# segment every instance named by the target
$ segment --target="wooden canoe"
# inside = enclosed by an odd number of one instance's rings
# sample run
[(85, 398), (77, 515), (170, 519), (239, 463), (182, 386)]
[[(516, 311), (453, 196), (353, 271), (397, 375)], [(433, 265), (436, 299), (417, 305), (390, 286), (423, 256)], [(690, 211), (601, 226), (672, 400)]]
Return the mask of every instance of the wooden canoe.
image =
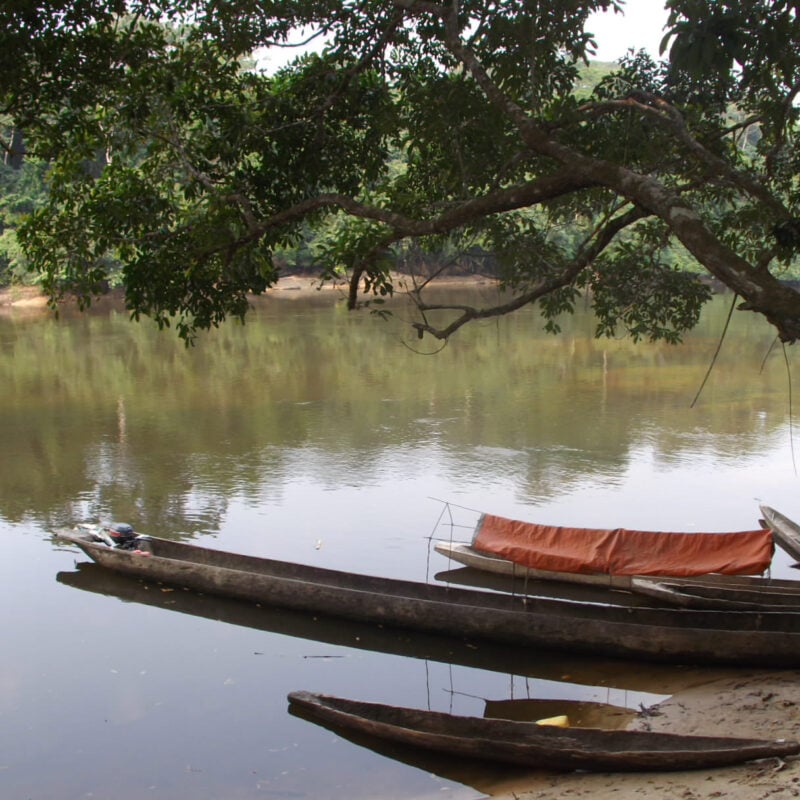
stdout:
[(785, 611), (800, 612), (800, 582), (753, 578), (761, 583), (724, 582), (671, 579), (632, 578), (631, 591), (664, 603), (681, 607), (699, 609), (720, 609), (760, 611)]
[(520, 765), (531, 768), (564, 771), (674, 771), (727, 766), (755, 759), (790, 756), (800, 753), (800, 743), (791, 741), (679, 735), (665, 733), (544, 726), (535, 723), (457, 716), (444, 713), (356, 701), (311, 693), (302, 691), (288, 694), (290, 704), (302, 707), (305, 716), (329, 725), (358, 731), (395, 742), (466, 758)]
[(797, 561), (800, 561), (800, 526), (786, 516), (766, 505), (761, 505), (760, 509), (766, 525), (772, 532), (774, 541), (785, 551)]
[(455, 562), (487, 572), (530, 580), (543, 580), (619, 589), (630, 590), (631, 577), (627, 576), (616, 576), (598, 573), (562, 572), (529, 568), (502, 557), (480, 552), (467, 542), (457, 542), (439, 541), (434, 544), (435, 551)]
[(505, 594), (369, 576), (241, 555), (157, 538), (139, 539), (139, 552), (109, 546), (92, 540), (90, 533), (59, 533), (101, 565), (119, 572), (173, 585), (274, 606), (434, 633), (573, 653), (689, 664), (800, 666), (800, 613), (636, 607), (527, 595)]
[(260, 631), (298, 638), (336, 648), (343, 647), (482, 670), (558, 683), (581, 684), (587, 687), (617, 688), (625, 691), (667, 695), (732, 675), (728, 668), (711, 669), (706, 667), (675, 669), (674, 665), (650, 663), (644, 671), (639, 663), (617, 659), (588, 658), (562, 651), (521, 649), (513, 644), (471, 640), (334, 617), (318, 611), (308, 612), (189, 590), (167, 593), (157, 590), (162, 584), (107, 569), (94, 562), (82, 561), (69, 570), (59, 572), (55, 578), (63, 585), (121, 601), (149, 606), (172, 614), (179, 613)]
[(643, 576), (618, 576), (533, 570), (499, 557), (482, 553), (467, 543), (459, 542), (437, 542), (434, 547), (437, 552), (456, 562), (484, 572), (513, 577), (517, 582), (517, 591), (535, 591), (530, 582), (545, 581), (582, 586), (603, 587), (620, 592), (628, 592), (648, 597), (662, 604), (694, 609), (743, 610), (771, 610), (800, 611), (800, 581), (772, 579), (755, 576), (712, 575), (683, 578)]

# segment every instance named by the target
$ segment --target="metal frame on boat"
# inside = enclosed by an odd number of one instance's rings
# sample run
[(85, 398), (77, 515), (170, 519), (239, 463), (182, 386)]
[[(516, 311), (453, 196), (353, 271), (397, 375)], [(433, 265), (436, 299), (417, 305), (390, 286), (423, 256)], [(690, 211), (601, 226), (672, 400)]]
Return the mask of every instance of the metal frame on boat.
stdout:
[(593, 655), (641, 659), (676, 663), (787, 666), (800, 667), (800, 613), (738, 610), (702, 610), (638, 607), (525, 595), (505, 594), (362, 575), (248, 556), (150, 537), (139, 538), (133, 551), (95, 541), (89, 531), (58, 534), (79, 547), (96, 562), (112, 570), (176, 586), (276, 606), (445, 635), (502, 642), (519, 646)]

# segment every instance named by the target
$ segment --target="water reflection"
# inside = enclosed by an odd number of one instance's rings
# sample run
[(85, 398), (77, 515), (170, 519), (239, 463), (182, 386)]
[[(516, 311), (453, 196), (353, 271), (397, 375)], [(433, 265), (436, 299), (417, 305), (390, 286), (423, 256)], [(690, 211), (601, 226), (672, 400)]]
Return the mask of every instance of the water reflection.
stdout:
[(75, 571), (60, 571), (57, 576), (59, 583), (83, 590), (180, 613), (219, 621), (256, 630), (267, 631), (302, 639), (451, 665), (457, 665), (552, 682), (618, 689), (625, 693), (623, 703), (634, 708), (708, 679), (708, 674), (723, 675), (736, 674), (735, 670), (701, 670), (652, 664), (645, 667), (626, 661), (580, 657), (501, 645), (385, 628), (381, 626), (276, 608), (269, 608), (221, 597), (213, 597), (188, 590), (163, 592), (158, 585), (117, 574), (90, 562), (77, 563)]
[(742, 317), (732, 331), (699, 405), (688, 414), (688, 406), (702, 378), (725, 306), (712, 307), (701, 330), (679, 348), (586, 338), (589, 318), (567, 320), (562, 338), (544, 335), (535, 316), (521, 314), (488, 329), (475, 326), (435, 357), (420, 357), (398, 343), (404, 329), (364, 316), (343, 314), (338, 305), (315, 298), (310, 307), (305, 301), (261, 302), (246, 326), (230, 325), (204, 338), (192, 351), (146, 325), (131, 325), (123, 314), (19, 323), (0, 318), (0, 424), (7, 453), (13, 453), (15, 468), (0, 475), (0, 515), (14, 522), (31, 515), (52, 524), (83, 514), (137, 519), (141, 527), (181, 533), (218, 530), (233, 495), (281, 495), (282, 488), (299, 475), (324, 487), (382, 483), (390, 472), (443, 472), (471, 482), (509, 479), (527, 499), (566, 494), (595, 474), (620, 483), (635, 453), (647, 447), (655, 460), (668, 466), (703, 449), (711, 459), (742, 459), (786, 437), (786, 375), (778, 353), (758, 372), (772, 335), (755, 317)]
[(435, 358), (417, 355), (403, 344), (404, 327), (349, 313), (322, 294), (309, 299), (263, 300), (245, 326), (225, 325), (190, 350), (147, 324), (132, 325), (124, 312), (42, 319), (0, 316), (0, 537), (6, 557), (0, 561), (0, 637), (6, 644), (0, 679), (0, 792), (3, 796), (102, 797), (168, 800), (308, 796), (316, 800), (384, 796), (472, 798), (497, 786), (487, 773), (453, 776), (426, 764), (412, 767), (372, 754), (286, 715), (286, 693), (301, 688), (381, 702), (482, 714), (486, 701), (545, 699), (595, 701), (631, 707), (713, 673), (525, 653), (390, 631), (172, 592), (103, 573), (52, 542), (49, 531), (80, 519), (110, 518), (132, 522), (138, 530), (243, 552), (344, 570), (425, 581), (449, 565), (429, 552), (429, 537), (442, 509), (437, 497), (472, 509), (555, 524), (728, 531), (756, 525), (758, 500), (800, 518), (788, 426), (787, 369), (778, 350), (760, 367), (774, 335), (756, 316), (738, 315), (701, 401), (689, 408), (715, 349), (728, 302), (712, 305), (698, 330), (682, 348), (590, 339), (592, 321), (584, 315), (564, 321), (564, 336), (548, 337), (533, 313), (465, 330)]

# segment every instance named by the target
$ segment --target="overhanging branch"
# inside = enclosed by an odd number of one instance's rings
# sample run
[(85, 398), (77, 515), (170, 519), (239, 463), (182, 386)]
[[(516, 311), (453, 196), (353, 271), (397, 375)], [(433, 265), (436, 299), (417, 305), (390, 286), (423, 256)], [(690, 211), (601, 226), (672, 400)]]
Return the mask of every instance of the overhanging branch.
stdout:
[(596, 186), (595, 181), (566, 167), (560, 171), (528, 182), (505, 188), (480, 197), (456, 203), (437, 216), (427, 219), (418, 219), (338, 193), (324, 193), (300, 202), (265, 219), (252, 233), (249, 238), (259, 238), (271, 230), (299, 221), (313, 212), (327, 208), (338, 208), (352, 216), (382, 223), (403, 238), (442, 234), (491, 214), (506, 212), (542, 203), (584, 189)]
[(664, 99), (645, 92), (637, 92), (624, 98), (596, 103), (585, 103), (579, 110), (592, 116), (623, 110), (634, 110), (648, 117), (670, 132), (697, 160), (704, 168), (710, 180), (738, 187), (771, 210), (778, 220), (790, 219), (791, 215), (784, 205), (759, 181), (752, 175), (735, 169), (732, 165), (709, 150), (691, 134), (681, 113)]
[(611, 220), (600, 228), (593, 239), (581, 249), (574, 259), (558, 273), (540, 281), (528, 290), (506, 302), (485, 308), (479, 308), (457, 304), (429, 304), (422, 301), (420, 289), (410, 293), (424, 319), (426, 312), (441, 311), (457, 311), (461, 312), (454, 320), (444, 327), (436, 327), (425, 321), (412, 323), (412, 327), (417, 330), (420, 338), (425, 332), (441, 340), (445, 340), (466, 324), (474, 320), (498, 317), (511, 313), (573, 283), (581, 272), (595, 260), (614, 239), (619, 232), (647, 216), (648, 212), (640, 207), (635, 207)]
[[(800, 293), (779, 281), (767, 271), (757, 269), (713, 234), (692, 206), (655, 177), (641, 174), (614, 162), (586, 155), (553, 137), (496, 86), (473, 53), (461, 43), (452, 20), (447, 26), (447, 43), (453, 53), (473, 76), (490, 101), (516, 125), (525, 144), (534, 152), (552, 159), (609, 188), (660, 217), (684, 246), (709, 272), (742, 297), (744, 301), (740, 308), (762, 313), (776, 328), (782, 341), (793, 342), (800, 339)], [(760, 197), (776, 213), (786, 213), (774, 198)], [(756, 197), (762, 194), (760, 187), (751, 184), (749, 188)]]

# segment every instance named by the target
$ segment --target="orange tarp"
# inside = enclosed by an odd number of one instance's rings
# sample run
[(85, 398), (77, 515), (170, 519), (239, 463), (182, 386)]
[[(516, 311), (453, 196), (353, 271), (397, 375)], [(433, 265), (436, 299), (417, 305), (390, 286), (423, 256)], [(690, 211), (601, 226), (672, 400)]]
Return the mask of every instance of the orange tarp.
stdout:
[(487, 514), (479, 521), (473, 541), (474, 548), (533, 569), (586, 574), (690, 576), (714, 573), (755, 575), (764, 572), (770, 565), (774, 548), (772, 534), (769, 529), (724, 533), (674, 533), (641, 531), (621, 529), (588, 529), (561, 527), (527, 523)]

